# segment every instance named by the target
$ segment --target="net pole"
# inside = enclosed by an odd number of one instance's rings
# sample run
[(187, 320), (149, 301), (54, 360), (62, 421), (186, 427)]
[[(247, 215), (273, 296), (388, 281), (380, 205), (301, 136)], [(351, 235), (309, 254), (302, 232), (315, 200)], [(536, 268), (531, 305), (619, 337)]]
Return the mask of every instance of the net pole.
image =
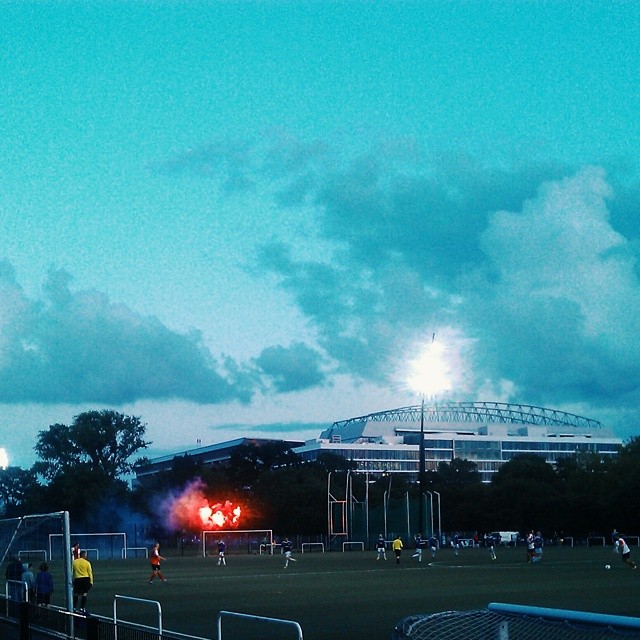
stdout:
[(66, 600), (66, 607), (69, 612), (73, 612), (73, 600), (72, 567), (70, 525), (69, 511), (65, 511), (63, 514), (63, 538), (64, 542), (63, 547), (63, 562), (65, 570)]

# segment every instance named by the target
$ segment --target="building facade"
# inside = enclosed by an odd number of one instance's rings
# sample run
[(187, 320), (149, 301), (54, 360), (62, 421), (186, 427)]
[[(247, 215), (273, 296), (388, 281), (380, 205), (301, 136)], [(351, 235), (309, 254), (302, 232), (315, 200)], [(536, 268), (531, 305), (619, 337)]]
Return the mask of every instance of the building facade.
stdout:
[(623, 442), (597, 421), (561, 411), (528, 405), (500, 403), (467, 402), (412, 406), (375, 413), (335, 423), (321, 434), (318, 440), (309, 441), (293, 450), (305, 461), (315, 460), (322, 452), (330, 452), (355, 462), (358, 471), (374, 474), (398, 473), (417, 478), (419, 472), (420, 438), (424, 437), (425, 471), (436, 471), (439, 463), (450, 462), (456, 458), (470, 461), (476, 464), (483, 482), (489, 482), (500, 466), (514, 457), (525, 453), (537, 455), (554, 466), (559, 459), (581, 453), (591, 453), (606, 457), (616, 456)]
[(592, 453), (604, 457), (616, 456), (623, 442), (597, 421), (561, 411), (528, 405), (487, 402), (462, 402), (409, 406), (336, 422), (320, 434), (319, 438), (305, 442), (250, 438), (241, 438), (152, 459), (147, 466), (137, 472), (136, 483), (151, 482), (154, 475), (171, 469), (175, 458), (185, 456), (206, 466), (228, 462), (233, 451), (245, 445), (258, 446), (275, 442), (288, 444), (303, 461), (314, 461), (325, 451), (339, 455), (355, 463), (358, 471), (374, 475), (401, 474), (413, 480), (418, 478), (420, 461), (420, 438), (424, 437), (425, 471), (436, 471), (440, 463), (460, 459), (475, 462), (483, 482), (488, 482), (502, 465), (518, 455), (526, 453), (539, 456), (552, 465), (562, 458), (581, 453)]

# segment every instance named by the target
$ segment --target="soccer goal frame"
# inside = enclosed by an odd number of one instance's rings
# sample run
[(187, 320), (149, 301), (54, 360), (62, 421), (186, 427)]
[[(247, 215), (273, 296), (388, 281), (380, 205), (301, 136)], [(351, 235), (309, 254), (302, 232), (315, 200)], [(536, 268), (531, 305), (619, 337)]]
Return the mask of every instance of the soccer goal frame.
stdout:
[(4, 563), (7, 558), (12, 555), (19, 557), (26, 554), (43, 553), (46, 562), (51, 560), (51, 553), (47, 554), (47, 550), (42, 548), (51, 540), (50, 535), (56, 535), (63, 540), (61, 557), (64, 574), (63, 581), (65, 608), (69, 612), (73, 612), (72, 589), (70, 519), (68, 511), (49, 513), (31, 514), (15, 518), (0, 519), (0, 564)]
[(131, 552), (134, 552), (133, 557), (136, 558), (138, 557), (137, 552), (139, 551), (143, 552), (144, 557), (147, 559), (149, 558), (149, 551), (147, 547), (129, 547), (121, 549), (121, 555), (122, 559), (126, 559), (132, 555)]
[(344, 552), (353, 550), (357, 550), (364, 551), (365, 547), (364, 542), (360, 541), (345, 541), (342, 545), (342, 551)]
[(26, 556), (28, 561), (31, 557), (31, 555), (39, 554), (45, 563), (48, 559), (48, 554), (46, 549), (24, 549), (17, 552), (18, 559), (22, 559), (23, 556)]
[(305, 553), (305, 549), (310, 552), (314, 548), (318, 548), (321, 553), (325, 553), (325, 546), (323, 542), (306, 542), (301, 544), (301, 553)]
[[(121, 544), (117, 548), (117, 552), (114, 554), (113, 543), (112, 546), (110, 557), (126, 559), (127, 541), (127, 534), (124, 532), (101, 532), (99, 533), (75, 533), (71, 534), (71, 538), (75, 541), (86, 543), (80, 545), (82, 549), (95, 552), (99, 555), (99, 545), (95, 543), (101, 539), (105, 540), (121, 540)], [(49, 556), (53, 561), (54, 555), (54, 550), (59, 551), (55, 548), (54, 541), (60, 538), (60, 534), (49, 534)], [(104, 558), (104, 551), (102, 555)]]
[[(263, 545), (268, 545), (272, 552), (274, 544), (273, 533), (272, 529), (256, 530), (245, 530), (232, 529), (228, 530), (202, 530), (201, 539), (202, 556), (207, 558), (207, 555), (217, 555), (217, 547), (214, 547), (215, 552), (208, 554), (206, 550), (212, 548), (207, 546), (209, 540), (223, 540), (226, 545), (226, 551), (237, 551), (241, 548), (250, 554), (259, 552)], [(216, 542), (210, 542), (213, 546)]]

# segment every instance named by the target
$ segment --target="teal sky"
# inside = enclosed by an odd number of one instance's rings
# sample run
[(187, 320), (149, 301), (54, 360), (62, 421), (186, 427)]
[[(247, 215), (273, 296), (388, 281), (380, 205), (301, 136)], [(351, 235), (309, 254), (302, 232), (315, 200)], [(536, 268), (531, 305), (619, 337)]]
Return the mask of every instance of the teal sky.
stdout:
[(639, 433), (640, 289), (638, 277), (640, 154), (640, 4), (635, 2), (204, 2), (0, 2), (0, 447), (7, 447), (12, 464), (31, 465), (36, 432), (88, 409), (112, 408), (142, 417), (156, 453), (252, 434), (313, 438), (327, 422), (418, 402), (405, 385), (407, 363), (433, 333), (447, 346), (454, 399), (513, 401), (563, 409), (599, 419), (623, 438)]

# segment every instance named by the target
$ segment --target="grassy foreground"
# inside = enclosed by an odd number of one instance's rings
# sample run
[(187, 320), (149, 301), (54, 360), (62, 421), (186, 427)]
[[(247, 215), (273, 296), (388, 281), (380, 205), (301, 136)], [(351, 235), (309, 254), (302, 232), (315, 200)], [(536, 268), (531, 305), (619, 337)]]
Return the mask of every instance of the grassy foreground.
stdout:
[[(640, 573), (623, 564), (610, 547), (545, 548), (543, 560), (535, 565), (525, 563), (525, 549), (499, 549), (497, 561), (491, 561), (485, 549), (464, 549), (457, 558), (450, 549), (440, 551), (434, 563), (426, 553), (421, 564), (411, 557), (411, 550), (404, 551), (400, 568), (396, 567), (390, 551), (386, 561), (376, 561), (374, 552), (365, 551), (293, 554), (297, 561), (285, 569), (282, 556), (227, 555), (227, 566), (218, 567), (216, 558), (172, 557), (166, 549), (161, 550), (168, 559), (161, 566), (169, 582), (148, 584), (149, 564), (145, 559), (93, 561), (95, 585), (89, 596), (89, 609), (92, 613), (113, 617), (115, 595), (158, 601), (161, 606), (164, 629), (215, 639), (217, 613), (222, 610), (293, 620), (301, 625), (305, 640), (336, 638), (371, 640), (388, 640), (396, 623), (406, 615), (483, 608), (491, 601), (632, 616), (640, 615), (636, 598)], [(119, 599), (117, 609), (119, 618), (150, 625), (157, 624), (156, 605)], [(239, 633), (236, 621), (223, 621), (223, 638), (250, 637), (247, 623)], [(284, 638), (295, 637), (290, 630), (279, 628), (274, 637)], [(640, 551), (634, 546), (631, 557), (640, 562)], [(62, 596), (59, 590), (55, 597), (56, 605)], [(55, 576), (58, 588), (62, 578)]]

